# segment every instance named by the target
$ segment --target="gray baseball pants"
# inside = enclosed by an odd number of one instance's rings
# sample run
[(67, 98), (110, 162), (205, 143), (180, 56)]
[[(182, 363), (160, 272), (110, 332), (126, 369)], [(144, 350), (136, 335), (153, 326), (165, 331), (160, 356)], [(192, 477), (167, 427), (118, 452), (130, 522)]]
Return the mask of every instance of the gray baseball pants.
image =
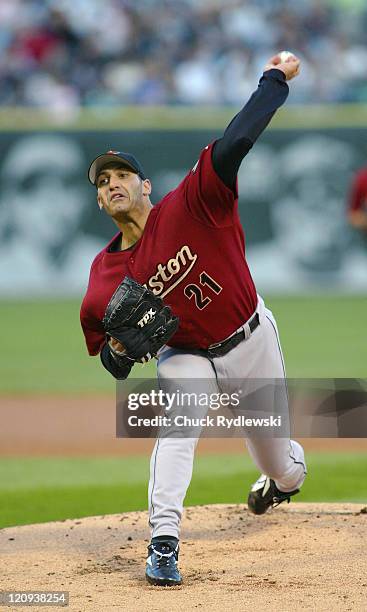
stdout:
[[(282, 379), (286, 376), (276, 323), (270, 310), (265, 307), (260, 296), (257, 308), (260, 324), (253, 333), (224, 356), (210, 360), (206, 356), (166, 346), (160, 353), (158, 363), (158, 377), (163, 386), (170, 380), (174, 380), (176, 389), (178, 380), (182, 391), (190, 391), (193, 379), (205, 379), (208, 388), (218, 392), (217, 379), (228, 380), (229, 390), (232, 380), (254, 381), (256, 379)], [(148, 494), (149, 508), (149, 521), (153, 536), (168, 535), (179, 538), (184, 499), (192, 476), (194, 454), (198, 438), (172, 437), (157, 438), (150, 462), (150, 477)], [(290, 491), (300, 488), (306, 476), (306, 467), (303, 449), (299, 443), (284, 437), (249, 437), (245, 438), (249, 453), (260, 472), (272, 477), (280, 491)]]

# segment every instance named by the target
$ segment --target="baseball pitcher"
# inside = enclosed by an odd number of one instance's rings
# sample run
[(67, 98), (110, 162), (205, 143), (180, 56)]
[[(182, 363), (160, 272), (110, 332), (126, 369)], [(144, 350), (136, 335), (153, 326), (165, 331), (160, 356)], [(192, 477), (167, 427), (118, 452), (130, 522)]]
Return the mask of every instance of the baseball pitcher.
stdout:
[[(198, 160), (179, 185), (153, 206), (150, 199), (152, 185), (139, 161), (130, 153), (109, 151), (92, 160), (89, 170), (89, 179), (96, 188), (98, 205), (116, 224), (118, 232), (93, 261), (87, 291), (81, 307), (81, 321), (90, 356), (100, 354), (102, 365), (117, 379), (126, 379), (134, 363), (157, 357), (158, 376), (162, 384), (171, 379), (178, 381), (182, 392), (190, 391), (190, 378), (206, 379), (215, 388), (217, 380), (284, 379), (285, 373), (277, 328), (274, 318), (257, 292), (246, 261), (244, 232), (241, 226), (238, 211), (237, 175), (240, 165), (279, 107), (285, 102), (289, 91), (287, 82), (299, 74), (300, 60), (293, 55), (284, 53), (272, 57), (266, 66), (258, 87), (242, 110), (231, 121), (221, 138), (205, 147)], [(152, 532), (146, 567), (146, 578), (152, 585), (181, 585), (182, 579), (178, 566), (180, 526), (185, 495), (191, 479), (194, 453), (197, 439), (168, 437), (157, 439), (152, 455), (149, 488), (149, 522)], [(249, 493), (248, 507), (254, 514), (261, 514), (296, 494), (304, 481), (306, 470), (303, 450), (300, 444), (287, 438), (250, 438), (246, 440), (250, 455), (262, 474)]]

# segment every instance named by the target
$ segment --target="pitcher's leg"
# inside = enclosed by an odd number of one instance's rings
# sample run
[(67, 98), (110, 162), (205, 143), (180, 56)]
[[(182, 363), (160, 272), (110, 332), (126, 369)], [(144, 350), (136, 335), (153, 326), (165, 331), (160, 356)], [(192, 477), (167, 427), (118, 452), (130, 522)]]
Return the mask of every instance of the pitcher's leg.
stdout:
[[(272, 479), (279, 490), (287, 492), (299, 489), (303, 483), (307, 472), (303, 448), (301, 444), (288, 438), (274, 438), (264, 439), (250, 439), (246, 441), (249, 452), (262, 473), (267, 475)], [(276, 322), (270, 310), (265, 308), (262, 320), (266, 340), (267, 354), (269, 361), (263, 359), (263, 376), (278, 379), (285, 378), (284, 362)], [(280, 412), (288, 415), (288, 398), (287, 393), (283, 391), (278, 396), (285, 406), (278, 406)]]
[(305, 478), (307, 472), (303, 449), (299, 443), (295, 441), (283, 438), (248, 438), (246, 442), (249, 453), (261, 473), (265, 474), (275, 481), (276, 487), (285, 492), (292, 491), (301, 487)]
[[(165, 536), (172, 536), (178, 539), (185, 495), (191, 480), (194, 455), (198, 437), (193, 437), (185, 434), (186, 429), (173, 427), (165, 429), (164, 436), (157, 439), (151, 458), (149, 490), (149, 522), (152, 529), (152, 537)], [(200, 354), (190, 353), (172, 348), (167, 348), (160, 354), (158, 368), (158, 376), (161, 388), (165, 393), (188, 392), (204, 390), (210, 393), (218, 390), (214, 371), (209, 360)], [(171, 419), (180, 412), (186, 413), (186, 409), (173, 405), (168, 413)], [(196, 409), (200, 417), (200, 407)], [(194, 432), (199, 435), (200, 431)]]
[[(282, 422), (286, 423), (288, 416), (288, 401), (286, 389), (283, 385), (285, 374), (283, 358), (276, 323), (271, 312), (265, 308), (263, 302), (259, 300), (258, 310), (260, 319), (260, 325), (254, 332), (249, 339), (244, 341), (234, 349), (222, 360), (216, 360), (215, 364), (218, 370), (218, 379), (226, 370), (233, 379), (243, 379), (244, 397), (249, 393), (248, 398), (256, 397), (257, 401), (250, 407), (256, 413), (257, 407), (260, 412), (274, 409), (275, 415), (282, 414)], [(298, 489), (303, 482), (306, 472), (305, 460), (303, 450), (300, 444), (289, 439), (285, 429), (283, 438), (277, 437), (250, 437), (245, 440), (250, 454), (260, 471), (274, 481), (276, 486), (282, 491), (287, 492)], [(261, 405), (262, 398), (267, 404), (267, 396), (265, 392), (255, 396), (252, 392), (257, 387), (261, 388), (262, 379), (266, 390), (272, 381), (277, 392), (275, 395), (269, 394), (270, 405)]]
[(152, 454), (150, 466), (149, 499), (149, 521), (152, 531), (152, 537), (163, 535), (175, 536), (178, 540), (183, 509), (183, 504), (187, 489), (191, 481), (194, 455), (197, 439), (189, 438), (162, 438), (157, 440)]

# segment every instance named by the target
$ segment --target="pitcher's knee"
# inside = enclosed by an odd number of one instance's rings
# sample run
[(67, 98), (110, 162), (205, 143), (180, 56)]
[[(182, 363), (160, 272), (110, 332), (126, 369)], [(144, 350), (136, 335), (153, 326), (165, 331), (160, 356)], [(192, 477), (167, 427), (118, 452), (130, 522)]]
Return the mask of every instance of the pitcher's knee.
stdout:
[(303, 464), (294, 462), (287, 457), (287, 461), (283, 463), (266, 462), (261, 465), (261, 471), (277, 483), (282, 483), (281, 490), (291, 490), (301, 485), (305, 476), (305, 470)]
[(303, 464), (295, 463), (287, 470), (283, 473), (271, 478), (275, 481), (276, 486), (282, 491), (291, 491), (297, 489), (301, 487), (304, 481), (306, 474), (305, 468)]

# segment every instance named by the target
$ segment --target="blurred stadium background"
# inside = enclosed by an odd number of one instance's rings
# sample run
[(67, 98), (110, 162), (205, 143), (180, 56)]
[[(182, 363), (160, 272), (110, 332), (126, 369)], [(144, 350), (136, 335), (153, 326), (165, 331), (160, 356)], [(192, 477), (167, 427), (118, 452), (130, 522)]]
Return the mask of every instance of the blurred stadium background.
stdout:
[[(149, 442), (114, 440), (114, 382), (95, 360), (87, 358), (78, 319), (80, 299), (86, 286), (91, 261), (115, 230), (96, 208), (94, 189), (87, 183), (86, 172), (90, 157), (109, 148), (134, 152), (153, 181), (153, 202), (173, 187), (194, 164), (202, 147), (217, 137), (255, 88), (266, 60), (278, 50), (290, 49), (302, 58), (302, 74), (292, 85), (288, 102), (246, 160), (239, 175), (241, 217), (246, 228), (248, 257), (257, 286), (278, 319), (289, 376), (366, 378), (367, 237), (348, 225), (347, 207), (352, 175), (367, 162), (367, 6), (363, 0), (239, 0), (174, 0), (8, 0), (0, 0), (0, 311), (2, 326), (0, 394), (0, 525), (145, 508)], [(361, 501), (367, 497), (365, 439), (307, 442), (312, 472), (302, 500)], [(190, 504), (241, 500), (256, 472), (247, 459), (236, 455), (240, 446), (231, 444), (219, 450), (235, 453), (226, 464), (215, 445), (202, 446), (189, 496)], [(135, 373), (144, 377), (152, 371), (148, 367)]]

